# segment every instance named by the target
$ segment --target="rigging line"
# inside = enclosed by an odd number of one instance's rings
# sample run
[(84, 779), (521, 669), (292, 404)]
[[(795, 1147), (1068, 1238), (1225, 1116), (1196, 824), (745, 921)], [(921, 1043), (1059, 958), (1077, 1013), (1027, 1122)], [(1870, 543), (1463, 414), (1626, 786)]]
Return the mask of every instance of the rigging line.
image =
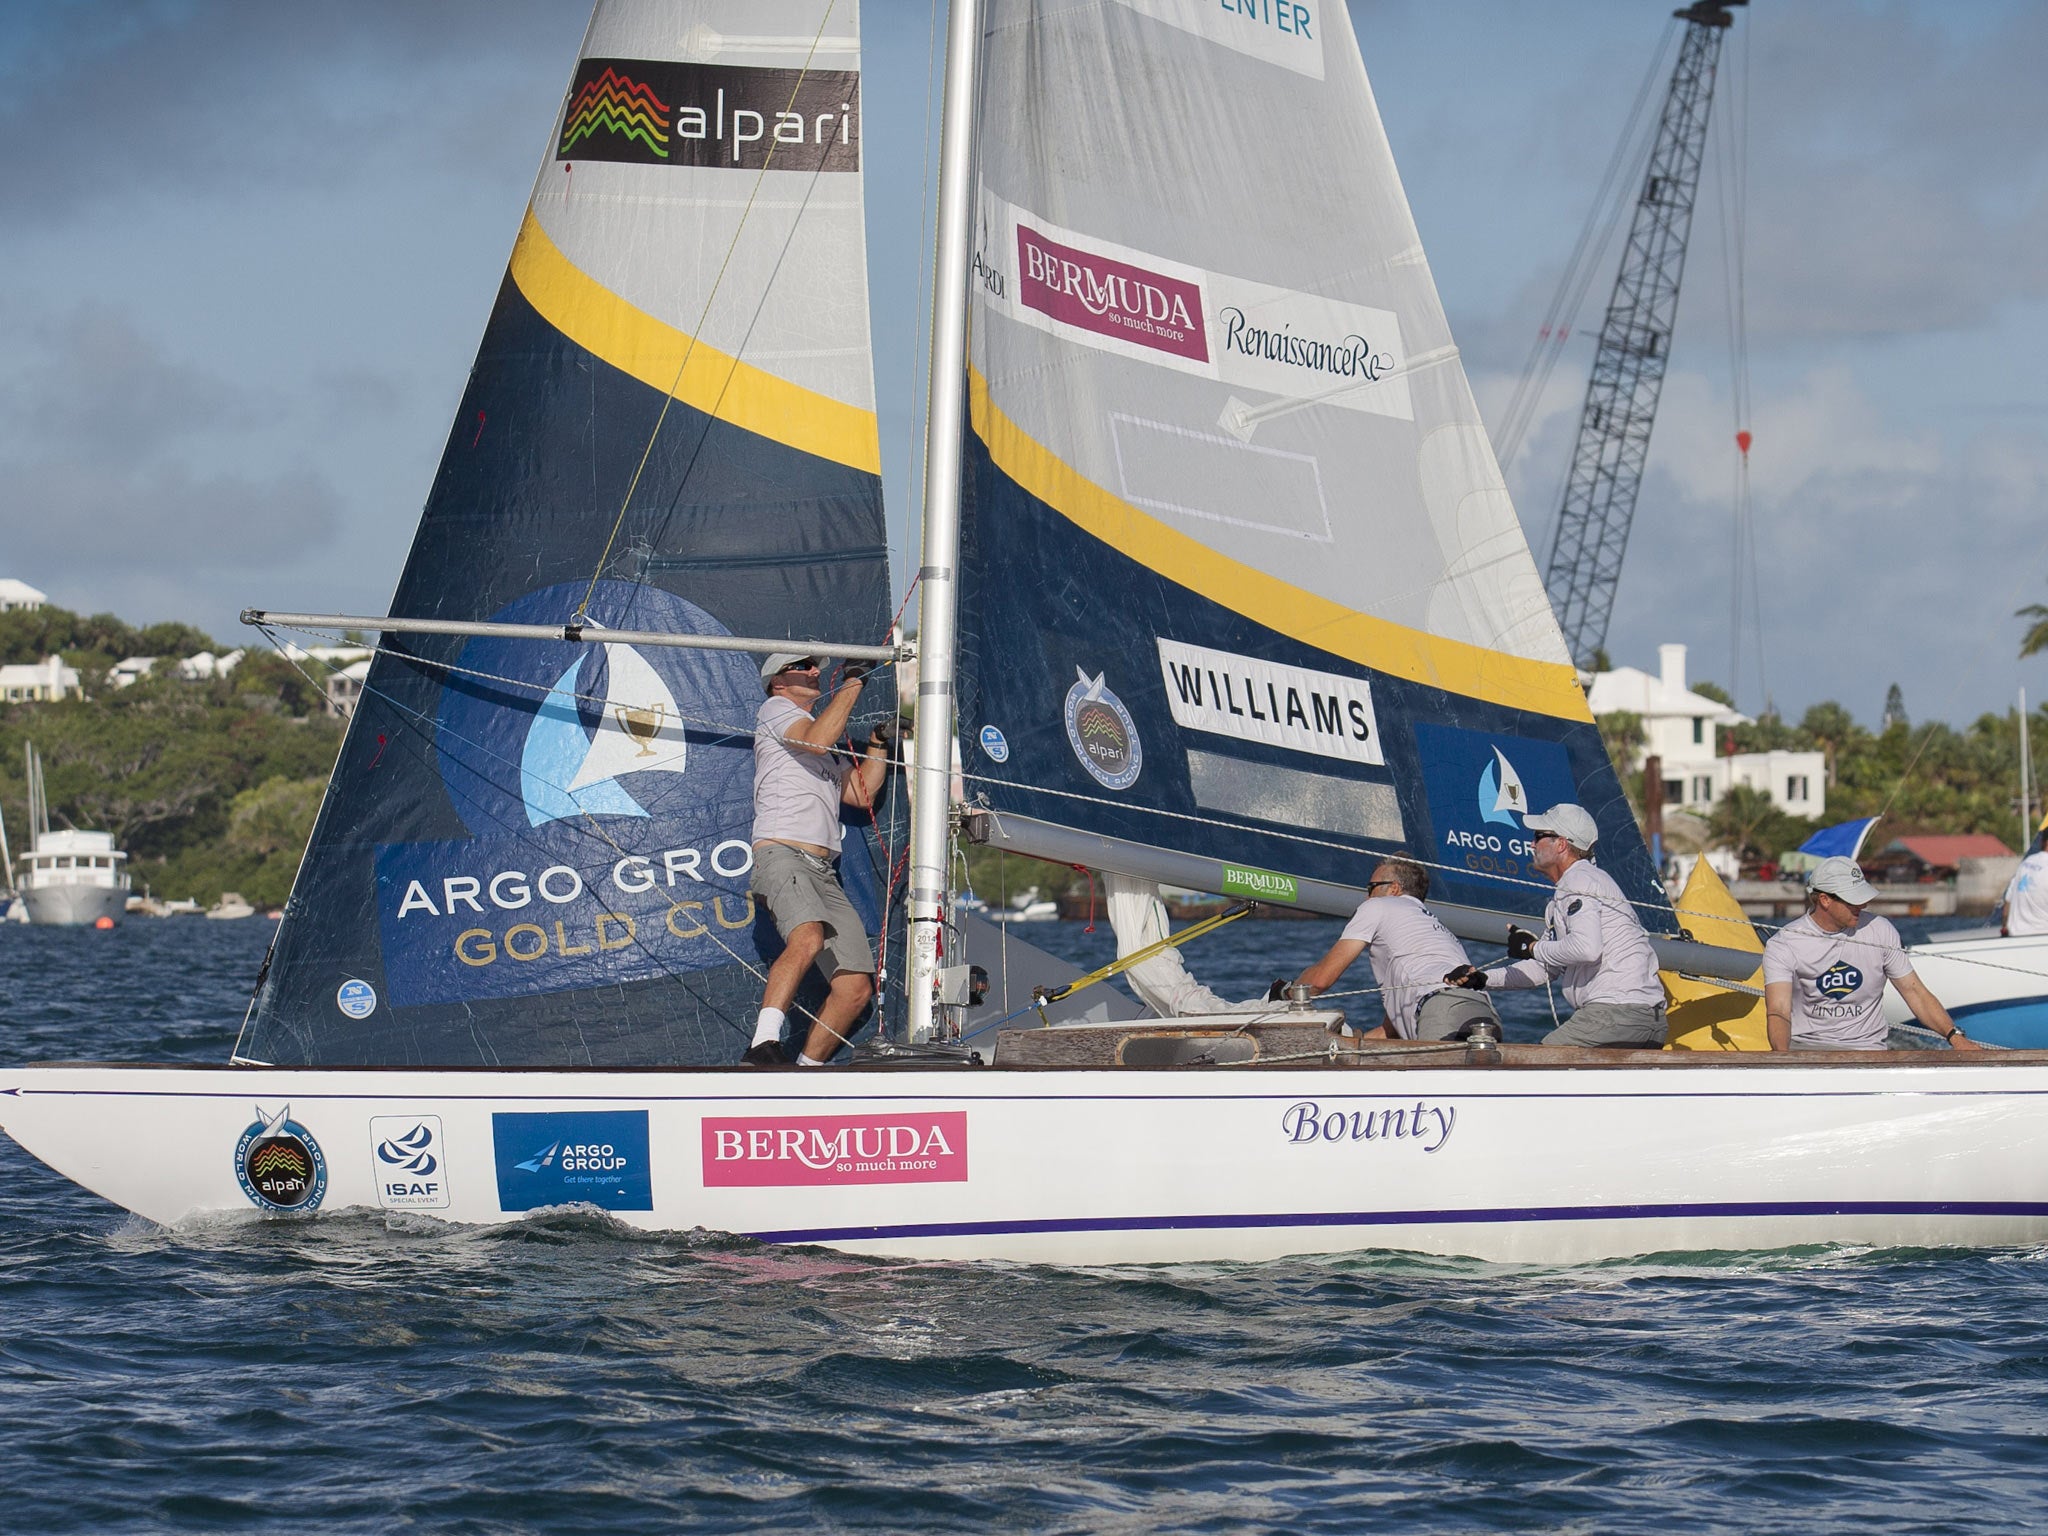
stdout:
[[(588, 605), (653, 451), (675, 399), (675, 391), (685, 375), (716, 298), (780, 142), (772, 140), (743, 207), (700, 314), (631, 480), (612, 528), (601, 553), (583, 600), (578, 605), (573, 622), (587, 622)], [(784, 115), (792, 111), (838, 0), (829, 0), (793, 87)], [(734, 371), (738, 366), (739, 354), (734, 354)], [(825, 158), (820, 154), (820, 172)], [(719, 398), (722, 402), (724, 390), (722, 386)]]
[(1646, 144), (1631, 154), (1652, 89), (1663, 72), (1663, 60), (1677, 27), (1669, 22), (1653, 54), (1589, 208), (1506, 411), (1498, 438), (1502, 463), (1512, 460), (1526, 431), (1542, 391), (1572, 329), (1587, 290), (1619, 222), (1620, 202), (1614, 191), (1624, 166), (1647, 155)]

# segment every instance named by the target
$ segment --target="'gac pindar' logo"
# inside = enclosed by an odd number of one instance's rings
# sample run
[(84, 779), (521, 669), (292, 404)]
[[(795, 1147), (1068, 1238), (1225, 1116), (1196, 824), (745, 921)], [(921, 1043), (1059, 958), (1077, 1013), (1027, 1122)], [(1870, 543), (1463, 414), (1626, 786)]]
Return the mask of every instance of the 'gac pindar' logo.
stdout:
[(1816, 989), (1824, 996), (1838, 1000), (1849, 997), (1862, 987), (1864, 979), (1860, 970), (1844, 962), (1829, 967), (1815, 978)]

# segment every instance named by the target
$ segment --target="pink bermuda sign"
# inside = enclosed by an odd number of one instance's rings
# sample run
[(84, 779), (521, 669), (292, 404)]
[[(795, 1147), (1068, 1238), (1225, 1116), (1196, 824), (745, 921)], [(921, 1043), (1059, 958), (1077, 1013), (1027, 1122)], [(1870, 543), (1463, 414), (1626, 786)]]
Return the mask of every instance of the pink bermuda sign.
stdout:
[(1208, 361), (1201, 288), (1193, 283), (1051, 240), (1019, 221), (1017, 228), (1021, 299), (1024, 304), (1064, 324), (1200, 362)]
[(967, 1113), (963, 1112), (917, 1112), (891, 1115), (705, 1118), (702, 1123), (703, 1180), (706, 1187), (808, 1186), (967, 1181)]

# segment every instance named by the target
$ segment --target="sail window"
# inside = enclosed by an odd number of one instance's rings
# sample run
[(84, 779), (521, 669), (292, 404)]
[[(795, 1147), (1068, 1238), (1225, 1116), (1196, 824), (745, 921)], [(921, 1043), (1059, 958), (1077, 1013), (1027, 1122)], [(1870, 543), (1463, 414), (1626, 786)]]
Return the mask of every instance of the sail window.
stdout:
[[(1110, 420), (1123, 499), (1149, 510), (1325, 543), (1333, 542), (1334, 536), (1318, 463), (1311, 455), (1265, 447), (1121, 413), (1111, 413)], [(1251, 518), (1224, 508), (1257, 507), (1270, 516)]]
[(1294, 827), (1383, 842), (1402, 842), (1406, 836), (1397, 796), (1391, 784), (1357, 781), (1200, 751), (1187, 752), (1190, 786), (1197, 804), (1204, 809)]

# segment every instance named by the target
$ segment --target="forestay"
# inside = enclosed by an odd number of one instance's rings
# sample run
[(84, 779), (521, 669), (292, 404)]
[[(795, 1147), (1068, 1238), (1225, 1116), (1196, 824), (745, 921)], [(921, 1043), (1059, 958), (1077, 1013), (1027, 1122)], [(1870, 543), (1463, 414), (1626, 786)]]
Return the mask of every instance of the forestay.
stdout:
[(960, 722), (969, 788), (1004, 813), (1103, 835), (1131, 874), (1158, 875), (1144, 848), (1202, 855), (1209, 889), (1289, 901), (1299, 877), (1361, 885), (1360, 850), (1408, 849), (1435, 867), (1437, 896), (1505, 912), (1538, 910), (1524, 812), (1575, 799), (1599, 819), (1601, 861), (1640, 904), (1658, 902), (1648, 858), (1575, 678), (1447, 326), (1343, 5), (1327, 0), (1216, 4), (1214, 0), (989, 0), (980, 130), (963, 523)]
[[(890, 620), (864, 261), (858, 11), (852, 0), (605, 0), (596, 9), (390, 612), (395, 616), (882, 642)], [(394, 636), (372, 665), (238, 1057), (282, 1064), (657, 1064), (731, 1061), (744, 1046), (768, 926), (748, 898), (752, 718), (763, 697), (753, 657), (622, 644)], [(869, 850), (849, 839), (846, 884), (874, 922), (878, 887)], [(863, 701), (862, 722), (893, 711), (893, 690), (879, 677)]]

